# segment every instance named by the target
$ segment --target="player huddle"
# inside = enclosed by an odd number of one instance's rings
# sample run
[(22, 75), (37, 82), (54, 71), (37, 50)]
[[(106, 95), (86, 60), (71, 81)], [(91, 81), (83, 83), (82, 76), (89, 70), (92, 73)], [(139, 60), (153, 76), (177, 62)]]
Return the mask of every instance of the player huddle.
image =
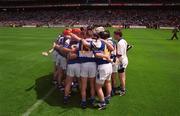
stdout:
[[(64, 94), (63, 102), (66, 104), (69, 102), (70, 95), (73, 88), (79, 88), (81, 95), (81, 106), (83, 109), (87, 107), (88, 104), (92, 106), (98, 106), (99, 110), (105, 109), (107, 104), (109, 104), (112, 95), (118, 94), (121, 96), (125, 95), (126, 90), (125, 87), (125, 70), (128, 64), (127, 52), (132, 46), (128, 45), (126, 41), (122, 37), (122, 33), (120, 29), (114, 32), (114, 41), (110, 35), (109, 31), (104, 29), (103, 27), (99, 27), (95, 28), (91, 26), (87, 26), (89, 27), (83, 28), (65, 29), (61, 35), (56, 40), (53, 45), (53, 49), (52, 53), (55, 64), (55, 69), (54, 74), (53, 81)], [(120, 85), (119, 87), (116, 87), (116, 75), (117, 71), (119, 73)], [(88, 94), (87, 85), (90, 89), (90, 97), (87, 101), (87, 92)], [(97, 96), (99, 100), (98, 103), (95, 98)]]

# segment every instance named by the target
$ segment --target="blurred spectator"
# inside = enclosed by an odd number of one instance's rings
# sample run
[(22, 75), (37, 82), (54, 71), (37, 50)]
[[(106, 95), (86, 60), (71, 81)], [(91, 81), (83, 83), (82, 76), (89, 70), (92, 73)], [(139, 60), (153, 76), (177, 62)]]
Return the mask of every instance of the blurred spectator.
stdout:
[(85, 24), (92, 25), (123, 25), (127, 27), (130, 25), (145, 26), (149, 27), (150, 28), (154, 27), (158, 28), (160, 26), (174, 26), (172, 27), (179, 25), (180, 21), (180, 12), (172, 10), (165, 10), (167, 11), (161, 10), (156, 11), (148, 10), (143, 10), (145, 11), (139, 10), (79, 10), (75, 9), (77, 10), (54, 10), (48, 11), (44, 10), (32, 11), (1, 11), (0, 14), (0, 25), (14, 25), (14, 24), (19, 26), (26, 25), (40, 25), (38, 26), (45, 25), (65, 25), (69, 26), (76, 25), (87, 25)]

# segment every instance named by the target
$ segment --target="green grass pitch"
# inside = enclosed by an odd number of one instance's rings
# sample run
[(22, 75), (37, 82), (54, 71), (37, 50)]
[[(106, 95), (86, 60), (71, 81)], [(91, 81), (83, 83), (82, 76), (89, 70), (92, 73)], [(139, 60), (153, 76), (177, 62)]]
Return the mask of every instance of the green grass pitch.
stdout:
[[(118, 96), (113, 97), (106, 110), (100, 111), (96, 109), (88, 108), (86, 110), (82, 110), (79, 105), (80, 99), (78, 95), (73, 96), (71, 100), (71, 104), (64, 106), (62, 102), (62, 94), (56, 90), (52, 92), (47, 99), (46, 99), (37, 107), (31, 112), (30, 116), (101, 116), (111, 116), (109, 115), (118, 116), (179, 116), (180, 114), (180, 61), (180, 41), (175, 40), (173, 41), (168, 40), (171, 36), (171, 31), (169, 30), (136, 29), (123, 29), (124, 37), (130, 44), (134, 44), (136, 46), (128, 52), (129, 60), (129, 65), (127, 71), (127, 95), (122, 97)], [(53, 65), (51, 57), (45, 57), (41, 55), (41, 52), (50, 48), (53, 41), (62, 30), (59, 28), (0, 28), (0, 116), (19, 116), (26, 112), (31, 106), (44, 97), (53, 86), (51, 85), (50, 81), (52, 77)], [(114, 30), (110, 27), (111, 32)], [(180, 34), (178, 34), (179, 38)]]

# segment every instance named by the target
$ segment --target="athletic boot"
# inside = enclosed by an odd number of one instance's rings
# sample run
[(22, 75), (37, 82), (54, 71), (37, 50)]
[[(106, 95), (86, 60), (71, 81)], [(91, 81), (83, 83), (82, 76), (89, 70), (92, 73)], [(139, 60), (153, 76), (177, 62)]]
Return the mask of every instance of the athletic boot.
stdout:
[(90, 100), (89, 101), (91, 106), (94, 107), (95, 105), (95, 98), (90, 98)]
[(116, 88), (113, 87), (111, 92), (111, 96), (117, 95), (116, 94)]
[(80, 104), (82, 108), (82, 109), (86, 109), (87, 105), (86, 101), (81, 101), (81, 104)]
[(106, 97), (105, 98), (105, 103), (108, 104), (110, 103), (110, 100), (111, 96), (110, 95)]
[(64, 86), (60, 85), (59, 84), (58, 89), (62, 92), (64, 92)]
[(126, 93), (127, 92), (123, 89), (122, 88), (119, 92), (120, 97), (121, 96), (124, 96)]
[(105, 101), (103, 101), (99, 103), (98, 106), (98, 110), (102, 110), (106, 109), (106, 105)]
[(63, 103), (66, 104), (68, 103), (68, 96), (64, 96)]

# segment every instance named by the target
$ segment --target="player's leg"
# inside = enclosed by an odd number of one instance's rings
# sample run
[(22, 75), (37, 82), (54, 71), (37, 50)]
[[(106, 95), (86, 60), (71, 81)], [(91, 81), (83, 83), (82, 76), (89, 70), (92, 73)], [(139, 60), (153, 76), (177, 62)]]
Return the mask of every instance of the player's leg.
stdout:
[(111, 82), (110, 80), (106, 80), (105, 83), (106, 93), (106, 97), (105, 98), (106, 104), (110, 104), (109, 103), (111, 97), (111, 93), (112, 89)]
[(80, 75), (81, 77), (81, 106), (83, 109), (86, 108), (87, 104), (86, 95), (87, 84), (88, 76), (88, 67), (87, 63), (81, 63), (80, 69), (81, 69)]
[(67, 67), (67, 76), (65, 82), (64, 96), (64, 103), (66, 104), (68, 101), (68, 99), (71, 87), (73, 80), (73, 79), (75, 75), (74, 69), (72, 64), (69, 64)]
[(172, 35), (171, 40), (173, 40), (175, 36), (175, 34), (173, 34), (173, 37)]
[(85, 77), (81, 77), (81, 93), (82, 101), (86, 101), (86, 96), (87, 82), (87, 78)]
[(99, 105), (98, 103), (99, 110), (105, 109), (106, 107), (106, 105), (104, 95), (102, 88), (102, 87), (104, 83), (104, 81), (102, 81), (98, 80), (98, 82), (96, 79), (96, 90), (99, 100)]
[(111, 77), (112, 82), (111, 80), (112, 87), (112, 95), (114, 95), (116, 90), (116, 73), (113, 72), (111, 76)]
[(58, 81), (58, 88), (61, 89), (62, 87), (62, 81), (63, 73), (62, 62), (62, 58), (64, 58), (60, 55), (58, 55), (58, 62), (59, 60), (58, 67), (58, 79), (57, 77)]
[(95, 103), (95, 77), (93, 78), (89, 78), (90, 84), (90, 96), (91, 94), (90, 103), (93, 107)]
[(115, 95), (116, 91), (116, 79), (117, 69), (117, 65), (116, 64), (112, 64), (113, 71), (111, 75), (111, 81), (112, 87), (112, 91), (111, 95)]
[(101, 110), (106, 108), (106, 106), (104, 94), (102, 88), (103, 84), (104, 85), (106, 78), (108, 75), (107, 74), (108, 68), (107, 64), (102, 64), (104, 65), (99, 65), (98, 68), (98, 73), (96, 79), (96, 86), (95, 84), (97, 94), (100, 102), (99, 102), (98, 106), (100, 111)]
[(80, 80), (81, 74), (81, 64), (79, 63), (75, 63), (77, 64), (74, 64), (75, 75), (76, 79), (75, 77), (76, 90), (77, 89), (81, 90), (81, 78)]
[(105, 102), (104, 95), (102, 88), (103, 85), (99, 83), (96, 83), (96, 88), (97, 94), (99, 98), (100, 102)]
[(114, 71), (111, 76), (112, 82), (112, 88), (116, 88), (116, 79), (115, 76), (116, 78), (116, 73)]
[(63, 81), (65, 81), (66, 73), (67, 65), (67, 61), (65, 57), (61, 56), (60, 62), (60, 66), (62, 70), (58, 73), (60, 73), (59, 76), (60, 76), (59, 81), (60, 85), (59, 83), (59, 88), (62, 92), (64, 90), (64, 86)]
[(119, 90), (120, 96), (121, 96), (125, 95), (126, 89), (126, 77), (125, 70), (128, 64), (128, 60), (129, 59), (126, 58), (122, 59), (121, 63), (122, 62), (119, 66), (118, 72), (119, 72), (120, 86), (120, 92)]
[(88, 75), (90, 83), (90, 93), (91, 97), (90, 99), (90, 103), (93, 107), (95, 104), (95, 80), (97, 69), (96, 63), (94, 62), (87, 64), (88, 66)]
[(110, 104), (109, 103), (111, 96), (112, 89), (111, 82), (112, 66), (112, 64), (110, 63), (106, 66), (109, 66), (107, 68), (107, 72), (105, 72), (110, 74), (108, 75), (107, 75), (105, 83), (106, 93), (106, 97), (105, 98), (106, 104)]
[(66, 70), (63, 70), (63, 75), (61, 79), (62, 86), (65, 87), (65, 83), (66, 75)]
[(72, 87), (74, 91), (82, 90), (81, 89), (81, 78), (77, 77), (76, 76), (73, 80)]
[(60, 63), (60, 56), (61, 55), (57, 54), (56, 62), (56, 66), (57, 70), (55, 75), (56, 77), (55, 76), (57, 83), (58, 86), (59, 84), (59, 75), (61, 70)]
[(87, 77), (81, 77), (81, 106), (82, 108), (86, 108), (87, 103), (86, 102), (86, 96), (87, 82)]
[(65, 82), (64, 96), (64, 104), (67, 104), (68, 102), (69, 95), (71, 87), (71, 85), (73, 81), (73, 77), (69, 76), (67, 76)]
[(52, 83), (56, 85), (58, 80), (57, 81), (58, 73), (58, 62), (59, 64), (57, 57), (57, 53), (58, 52), (54, 51), (53, 50), (52, 57), (54, 64), (53, 78), (53, 79)]
[(52, 83), (55, 85), (56, 85), (58, 80), (57, 81), (58, 72), (58, 68), (56, 64), (56, 62), (54, 62), (54, 68), (53, 75), (53, 79)]
[(60, 85), (60, 81), (61, 73), (61, 69), (58, 64), (57, 69), (57, 76), (56, 74), (57, 87)]
[(125, 92), (126, 88), (125, 90), (126, 86), (126, 75), (124, 69), (121, 69), (119, 72), (120, 86), (120, 94), (121, 96), (125, 95)]
[(58, 81), (58, 88), (61, 90), (63, 88), (62, 83), (63, 71), (63, 70), (60, 66), (58, 69), (58, 79), (57, 77)]

